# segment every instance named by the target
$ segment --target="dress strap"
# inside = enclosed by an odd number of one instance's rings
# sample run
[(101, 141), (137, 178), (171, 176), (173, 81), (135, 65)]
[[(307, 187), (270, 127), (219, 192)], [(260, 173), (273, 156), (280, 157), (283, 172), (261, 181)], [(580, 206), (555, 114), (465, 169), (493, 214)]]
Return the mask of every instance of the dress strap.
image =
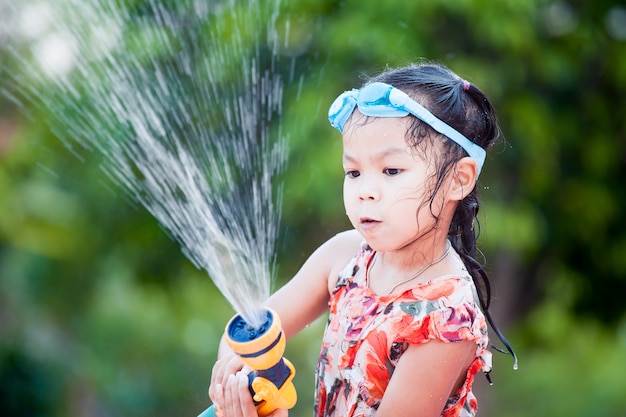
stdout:
[(366, 242), (363, 242), (360, 247), (357, 253), (346, 266), (340, 274), (335, 289), (345, 285), (349, 282), (353, 282), (358, 285), (366, 285), (367, 283), (366, 272), (369, 265), (373, 259), (374, 251)]

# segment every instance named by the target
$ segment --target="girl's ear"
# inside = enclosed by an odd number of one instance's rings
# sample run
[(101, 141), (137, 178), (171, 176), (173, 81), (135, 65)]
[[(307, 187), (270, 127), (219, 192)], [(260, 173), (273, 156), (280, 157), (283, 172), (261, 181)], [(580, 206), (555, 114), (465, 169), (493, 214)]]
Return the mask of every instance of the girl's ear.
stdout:
[(450, 199), (459, 201), (462, 200), (474, 189), (478, 175), (478, 168), (476, 162), (471, 157), (463, 157), (456, 164), (456, 168), (453, 173), (450, 191)]

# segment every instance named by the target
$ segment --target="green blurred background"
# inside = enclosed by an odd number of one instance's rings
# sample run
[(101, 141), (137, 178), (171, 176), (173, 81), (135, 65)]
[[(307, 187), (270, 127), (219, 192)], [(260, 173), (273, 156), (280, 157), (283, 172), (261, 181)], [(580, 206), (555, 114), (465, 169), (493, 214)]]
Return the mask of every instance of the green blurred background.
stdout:
[[(494, 287), (493, 315), (519, 354), (520, 370), (513, 371), (511, 357), (494, 353), (493, 387), (479, 377), (476, 383), (482, 416), (626, 416), (626, 227), (619, 217), (626, 210), (626, 7), (621, 1), (477, 0), (388, 1), (374, 0), (284, 0), (279, 21), (291, 24), (277, 70), (286, 75), (281, 128), (288, 135), (289, 163), (279, 182), (284, 185), (283, 213), (277, 252), (277, 277), (274, 288), (287, 281), (317, 245), (348, 226), (341, 201), (340, 140), (325, 118), (327, 107), (339, 92), (359, 84), (363, 75), (426, 58), (444, 63), (488, 93), (498, 111), (504, 137), (491, 151), (481, 180), (483, 232), (480, 239)], [(196, 416), (208, 403), (206, 392), (219, 336), (233, 310), (203, 271), (198, 271), (148, 213), (136, 205), (102, 174), (97, 155), (74, 156), (51, 131), (53, 108), (21, 108), (3, 95), (0, 99), (0, 416)], [(50, 34), (42, 31), (35, 36), (17, 36), (38, 24), (37, 15), (54, 2), (29, 2), (28, 14), (0, 1), (0, 89), (15, 92), (7, 75), (22, 68), (10, 51), (13, 47), (32, 60)], [(295, 363), (300, 400), (292, 416), (311, 416), (314, 368), (324, 320), (320, 320), (290, 341), (286, 355)], [(119, 7), (137, 8), (141, 1), (125, 0)]]

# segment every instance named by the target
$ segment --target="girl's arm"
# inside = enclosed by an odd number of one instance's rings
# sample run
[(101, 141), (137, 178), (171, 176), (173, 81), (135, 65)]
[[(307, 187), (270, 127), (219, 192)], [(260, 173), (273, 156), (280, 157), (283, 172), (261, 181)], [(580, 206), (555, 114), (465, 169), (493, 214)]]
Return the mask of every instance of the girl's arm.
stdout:
[(465, 380), (467, 371), (475, 357), (476, 343), (471, 341), (452, 342), (446, 343), (436, 340), (432, 340), (426, 343), (418, 345), (410, 345), (400, 358), (377, 412), (376, 417), (440, 417), (449, 396), (461, 387)]
[(278, 313), (287, 339), (293, 336), (317, 318), (327, 310), (330, 293), (336, 285), (339, 274), (357, 252), (362, 239), (360, 235), (353, 229), (336, 235), (324, 243), (312, 254), (293, 278), (269, 298), (266, 305)]

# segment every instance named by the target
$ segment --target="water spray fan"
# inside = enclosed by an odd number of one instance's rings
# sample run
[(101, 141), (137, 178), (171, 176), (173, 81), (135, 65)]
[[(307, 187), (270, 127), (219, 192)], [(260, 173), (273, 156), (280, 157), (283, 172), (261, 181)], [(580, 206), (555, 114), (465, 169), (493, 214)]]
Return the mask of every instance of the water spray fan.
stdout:
[[(248, 323), (239, 315), (235, 315), (226, 326), (226, 340), (231, 349), (237, 354), (243, 363), (254, 370), (248, 375), (250, 392), (257, 407), (258, 416), (263, 417), (268, 415), (279, 408), (291, 409), (296, 403), (297, 395), (292, 380), (295, 375), (295, 368), (288, 360), (282, 357), (286, 345), (286, 341), (278, 315), (272, 310), (264, 308), (265, 318), (260, 326), (255, 327)], [(215, 407), (211, 406), (197, 417), (208, 417), (215, 416)]]

